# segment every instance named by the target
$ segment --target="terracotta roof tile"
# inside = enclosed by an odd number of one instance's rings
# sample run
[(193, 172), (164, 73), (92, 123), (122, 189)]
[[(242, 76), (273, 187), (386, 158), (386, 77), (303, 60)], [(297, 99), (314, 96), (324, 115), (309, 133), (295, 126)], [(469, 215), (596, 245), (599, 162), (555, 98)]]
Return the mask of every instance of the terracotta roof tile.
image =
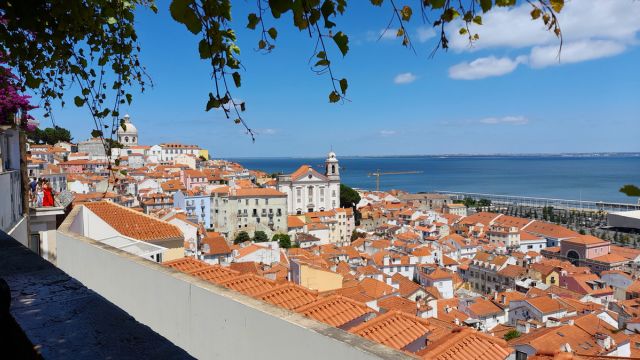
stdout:
[(261, 277), (254, 274), (245, 274), (240, 276), (239, 276), (220, 283), (222, 285), (228, 288), (245, 294), (251, 296), (255, 296), (255, 295), (265, 291), (271, 289), (277, 285), (274, 281)]
[(287, 309), (292, 310), (302, 307), (316, 301), (318, 296), (316, 291), (313, 291), (292, 283), (286, 283), (255, 295), (256, 298)]
[(210, 266), (204, 262), (192, 258), (186, 257), (183, 258), (165, 262), (162, 263), (163, 266), (169, 267), (178, 271), (188, 273), (190, 272), (208, 268)]
[(240, 273), (236, 271), (230, 269), (219, 265), (210, 265), (205, 268), (189, 272), (190, 274), (199, 278), (203, 280), (218, 284), (236, 277), (240, 275)]
[(368, 314), (375, 314), (373, 310), (364, 304), (342, 296), (336, 295), (332, 295), (325, 298), (321, 298), (314, 302), (296, 309), (296, 311), (306, 316), (325, 323), (335, 327), (340, 327), (350, 322)]
[(123, 235), (139, 240), (147, 241), (177, 239), (183, 239), (183, 235), (179, 228), (171, 224), (111, 202), (103, 201), (96, 202), (83, 204), (83, 205)]
[(505, 341), (479, 332), (468, 328), (460, 328), (452, 331), (451, 335), (432, 343), (419, 353), (424, 359), (435, 360), (456, 360), (471, 359), (494, 360), (506, 360), (513, 351), (507, 345)]
[(429, 333), (433, 328), (426, 319), (424, 319), (397, 311), (391, 311), (384, 314), (350, 329), (348, 331), (368, 339), (388, 346), (400, 350), (404, 348), (408, 345)]

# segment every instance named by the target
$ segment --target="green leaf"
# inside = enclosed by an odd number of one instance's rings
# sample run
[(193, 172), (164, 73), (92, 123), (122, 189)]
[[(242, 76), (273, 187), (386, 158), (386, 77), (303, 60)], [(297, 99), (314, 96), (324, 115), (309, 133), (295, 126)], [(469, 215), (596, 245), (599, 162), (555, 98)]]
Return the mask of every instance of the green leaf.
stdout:
[(248, 15), (248, 23), (247, 28), (254, 30), (258, 24), (260, 18), (254, 13), (252, 13)]
[(115, 159), (114, 162), (115, 166), (119, 166), (120, 164), (120, 159)]
[(273, 27), (272, 27), (267, 31), (270, 37), (274, 40), (276, 40), (277, 36), (277, 30)]
[(429, 3), (433, 9), (438, 9), (444, 7), (445, 3), (445, 0), (430, 0)]
[(91, 136), (94, 138), (102, 137), (103, 136), (103, 132), (99, 130), (94, 130), (91, 132)]
[(124, 130), (122, 131), (126, 131), (127, 130), (126, 123), (124, 119), (121, 119), (120, 122), (120, 127)]
[(346, 55), (349, 49), (348, 42), (348, 36), (341, 31), (339, 32), (333, 36), (333, 39), (343, 55), (344, 56)]
[(332, 91), (329, 95), (329, 101), (332, 103), (338, 102), (340, 99), (341, 98), (338, 92), (336, 91)]
[(467, 33), (467, 29), (465, 28), (460, 28), (459, 30), (459, 34), (462, 35), (468, 34)]
[(448, 8), (442, 15), (442, 19), (446, 22), (450, 22), (456, 18), (460, 15), (456, 10), (452, 8)]
[(222, 105), (221, 104), (220, 100), (214, 97), (210, 92), (209, 96), (210, 96), (209, 102), (208, 100), (206, 107), (206, 111), (208, 111), (212, 109), (213, 108), (218, 108)]
[(26, 78), (25, 81), (26, 86), (32, 89), (35, 89), (39, 87), (41, 82), (41, 80), (34, 77), (31, 73), (27, 73), (25, 77)]
[(550, 0), (550, 4), (552, 8), (555, 12), (561, 12), (564, 6), (564, 0)]
[(325, 59), (326, 57), (326, 52), (324, 51), (319, 51), (316, 55), (317, 57), (321, 59)]
[(406, 5), (402, 8), (401, 13), (403, 22), (404, 21), (409, 21), (412, 15), (412, 8)]
[(82, 107), (84, 105), (85, 101), (84, 99), (79, 96), (75, 96), (74, 98), (74, 102), (77, 107)]
[(492, 7), (492, 0), (480, 0), (480, 5), (482, 9), (483, 13), (485, 13), (489, 11)]
[(317, 61), (315, 65), (313, 65), (317, 67), (320, 66), (328, 66), (330, 65), (330, 61), (327, 59), (322, 59), (318, 61)]
[(266, 42), (264, 40), (260, 40), (258, 44), (258, 48), (260, 49), (264, 49), (266, 46)]
[(185, 25), (189, 31), (190, 31), (194, 34), (198, 34), (202, 30), (202, 25), (196, 14), (193, 9), (188, 6), (192, 4), (192, 0), (172, 0), (170, 7), (171, 15), (173, 19)]
[(346, 96), (346, 91), (348, 87), (348, 84), (347, 79), (344, 78), (339, 81), (339, 82), (341, 90), (344, 96), (345, 94)]
[(198, 45), (199, 54), (201, 59), (206, 59), (211, 58), (212, 54), (211, 49), (209, 45), (205, 39), (201, 39)]
[(239, 88), (241, 85), (241, 76), (238, 72), (234, 72), (233, 74), (232, 72), (233, 81), (234, 79), (235, 86)]
[(377, 6), (381, 6), (383, 2), (383, 0), (370, 0), (372, 5)]
[(473, 18), (473, 22), (478, 25), (482, 25), (482, 17), (478, 15)]
[(110, 17), (107, 19), (107, 23), (110, 25), (112, 25), (116, 23), (117, 21), (114, 17)]
[(125, 96), (126, 100), (129, 106), (131, 104), (132, 100), (132, 94), (127, 93)]
[(495, 2), (496, 6), (503, 7), (513, 6), (516, 4), (516, 0), (495, 0)]
[(539, 18), (542, 12), (541, 11), (539, 8), (534, 8), (530, 13), (533, 20), (535, 20)]

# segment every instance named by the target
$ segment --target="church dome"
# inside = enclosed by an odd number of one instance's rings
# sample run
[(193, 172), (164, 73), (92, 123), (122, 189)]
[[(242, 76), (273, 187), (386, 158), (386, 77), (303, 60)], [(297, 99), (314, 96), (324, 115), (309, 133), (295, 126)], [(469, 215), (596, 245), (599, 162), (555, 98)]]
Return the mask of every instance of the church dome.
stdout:
[(138, 131), (136, 127), (130, 122), (130, 118), (128, 114), (126, 115), (125, 115), (123, 119), (125, 123), (126, 130), (124, 129), (120, 126), (118, 128), (118, 134), (121, 135), (137, 135)]
[(336, 155), (335, 152), (331, 151), (330, 151), (327, 156), (327, 161), (337, 161)]

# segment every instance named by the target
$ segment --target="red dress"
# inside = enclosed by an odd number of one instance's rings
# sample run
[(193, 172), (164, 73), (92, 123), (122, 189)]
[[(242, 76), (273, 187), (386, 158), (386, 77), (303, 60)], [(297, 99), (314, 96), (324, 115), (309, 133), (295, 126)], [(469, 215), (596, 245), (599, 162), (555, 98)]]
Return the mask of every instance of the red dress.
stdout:
[(44, 207), (54, 206), (54, 200), (51, 188), (47, 186), (43, 188), (43, 193), (44, 193), (42, 205)]

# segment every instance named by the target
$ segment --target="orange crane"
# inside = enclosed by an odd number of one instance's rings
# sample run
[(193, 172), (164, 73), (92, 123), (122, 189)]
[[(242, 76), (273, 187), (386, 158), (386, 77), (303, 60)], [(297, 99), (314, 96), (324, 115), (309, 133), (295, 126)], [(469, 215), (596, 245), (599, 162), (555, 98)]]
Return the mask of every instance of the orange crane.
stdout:
[(385, 175), (395, 175), (414, 174), (423, 173), (423, 171), (406, 171), (386, 172), (382, 172), (378, 169), (376, 172), (368, 173), (368, 176), (375, 176), (376, 178), (376, 191), (379, 191), (380, 183), (380, 176)]

